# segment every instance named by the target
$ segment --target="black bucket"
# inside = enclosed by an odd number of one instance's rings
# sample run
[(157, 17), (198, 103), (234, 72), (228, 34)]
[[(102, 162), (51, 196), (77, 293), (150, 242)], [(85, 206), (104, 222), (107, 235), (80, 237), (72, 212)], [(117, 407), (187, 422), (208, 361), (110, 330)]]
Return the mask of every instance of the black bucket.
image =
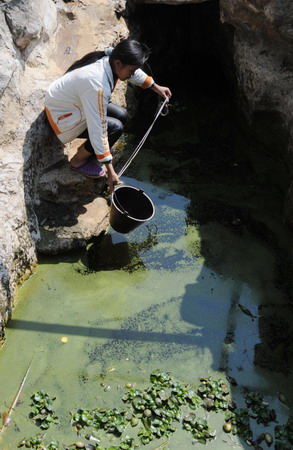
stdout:
[(116, 231), (120, 233), (125, 234), (133, 230), (153, 217), (155, 212), (155, 208), (151, 199), (142, 190), (131, 186), (123, 185), (116, 187), (112, 196), (112, 203), (110, 213), (110, 226)]

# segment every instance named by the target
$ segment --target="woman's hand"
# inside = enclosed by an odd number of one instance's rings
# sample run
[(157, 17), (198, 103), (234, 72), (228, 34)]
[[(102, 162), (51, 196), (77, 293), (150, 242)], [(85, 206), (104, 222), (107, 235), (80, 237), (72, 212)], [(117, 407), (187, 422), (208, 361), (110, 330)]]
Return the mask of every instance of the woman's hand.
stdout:
[(161, 86), (155, 83), (152, 87), (151, 89), (155, 92), (160, 95), (165, 99), (169, 99), (172, 95), (172, 94), (169, 88), (167, 87)]
[(118, 184), (123, 184), (119, 179), (119, 178), (114, 169), (112, 163), (107, 163), (109, 164), (105, 164), (105, 165), (107, 172), (108, 179), (107, 182), (109, 187), (110, 193), (111, 194), (112, 194), (114, 190), (114, 186)]

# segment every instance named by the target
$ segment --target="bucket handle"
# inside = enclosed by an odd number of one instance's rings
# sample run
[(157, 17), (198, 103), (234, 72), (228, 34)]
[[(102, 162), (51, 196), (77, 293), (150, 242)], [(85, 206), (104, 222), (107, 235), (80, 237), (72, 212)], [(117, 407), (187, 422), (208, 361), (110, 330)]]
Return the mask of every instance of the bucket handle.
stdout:
[[(124, 215), (129, 215), (129, 212), (125, 210), (125, 209), (118, 200), (116, 197), (115, 201), (117, 204), (119, 208)], [(113, 200), (114, 192), (112, 196), (112, 202)]]
[[(129, 216), (131, 214), (126, 210), (125, 209), (118, 200), (116, 197), (115, 201), (117, 204), (122, 213)], [(144, 193), (144, 191), (140, 188), (139, 187), (138, 191)], [(113, 200), (114, 192), (112, 196), (112, 202)], [(114, 191), (115, 193), (115, 190)]]

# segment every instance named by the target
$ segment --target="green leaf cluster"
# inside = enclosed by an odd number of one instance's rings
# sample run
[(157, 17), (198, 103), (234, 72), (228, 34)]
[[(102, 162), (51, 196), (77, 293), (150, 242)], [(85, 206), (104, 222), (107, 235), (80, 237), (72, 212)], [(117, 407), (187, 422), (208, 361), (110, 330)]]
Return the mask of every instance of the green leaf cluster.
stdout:
[(253, 435), (250, 426), (250, 417), (247, 408), (242, 408), (234, 411), (226, 411), (225, 418), (226, 422), (231, 424), (232, 426), (231, 430), (233, 435), (237, 435), (243, 438), (244, 440), (249, 441), (252, 439)]
[(228, 410), (229, 406), (229, 401), (227, 397), (229, 393), (229, 387), (224, 381), (220, 379), (216, 380), (212, 380), (211, 377), (206, 378), (200, 378), (201, 383), (197, 390), (197, 394), (202, 398), (203, 402), (203, 407), (208, 411), (212, 410), (216, 412), (220, 410)]
[(190, 415), (188, 415), (184, 418), (183, 419), (183, 428), (191, 432), (196, 443), (206, 444), (208, 441), (214, 439), (216, 432), (212, 430), (206, 420), (201, 418), (195, 419), (195, 413), (190, 421)]
[(125, 417), (127, 411), (120, 411), (114, 408), (115, 409), (93, 409), (95, 410), (80, 409), (75, 413), (71, 413), (71, 422), (74, 427), (78, 430), (83, 429), (81, 428), (91, 427), (97, 430), (104, 430), (108, 433), (111, 433), (120, 436), (124, 431), (128, 423)]
[(18, 443), (17, 447), (20, 448), (22, 447), (29, 448), (40, 450), (58, 450), (59, 448), (59, 443), (54, 440), (50, 442), (52, 443), (46, 444), (44, 441), (44, 435), (39, 434), (35, 437), (33, 437), (29, 439), (24, 439)]
[(293, 427), (292, 418), (289, 418), (286, 424), (287, 425), (277, 425), (275, 428), (275, 450), (291, 450), (293, 447)]
[(250, 416), (259, 424), (261, 423), (265, 425), (269, 424), (271, 422), (276, 420), (276, 413), (274, 409), (269, 409), (267, 404), (264, 401), (263, 394), (254, 392), (250, 392), (245, 395), (245, 400), (246, 404), (250, 410)]
[[(92, 450), (135, 450), (138, 446), (130, 436), (121, 437), (127, 426), (140, 426), (137, 433), (141, 444), (145, 445), (157, 439), (167, 438), (176, 431), (176, 427), (180, 422), (183, 428), (192, 434), (195, 443), (206, 444), (215, 437), (216, 432), (212, 430), (206, 420), (196, 416), (194, 410), (200, 406), (206, 410), (215, 412), (224, 411), (225, 415), (224, 432), (240, 436), (248, 445), (258, 447), (264, 441), (269, 447), (275, 442), (275, 450), (288, 450), (293, 448), (293, 418), (289, 418), (286, 425), (275, 425), (274, 436), (265, 431), (253, 440), (253, 435), (250, 425), (252, 420), (266, 426), (271, 422), (277, 422), (275, 409), (270, 409), (261, 393), (244, 390), (244, 396), (246, 408), (238, 409), (235, 403), (230, 397), (229, 386), (221, 379), (214, 380), (210, 377), (200, 378), (200, 384), (193, 389), (192, 385), (182, 383), (174, 379), (169, 372), (163, 372), (158, 369), (150, 374), (150, 385), (143, 389), (138, 389), (131, 382), (125, 385), (126, 390), (122, 399), (126, 405), (124, 410), (100, 408), (92, 409), (81, 409), (71, 414), (71, 422), (78, 433), (86, 428), (92, 427), (91, 433), (85, 436), (92, 443), (77, 442), (63, 447), (68, 450), (75, 450), (79, 448), (84, 448)], [(52, 424), (58, 424), (59, 420), (52, 408), (55, 398), (50, 398), (44, 391), (40, 390), (31, 396), (31, 409), (30, 416), (40, 428), (47, 429)], [(40, 434), (34, 438), (24, 439), (17, 446), (42, 450), (60, 450), (57, 441), (46, 444)], [(119, 443), (102, 449), (100, 435), (93, 436), (101, 431), (112, 434), (120, 438)]]
[(142, 444), (147, 444), (153, 440), (168, 436), (176, 430), (174, 423), (180, 421), (182, 413), (181, 408), (183, 405), (187, 405), (194, 410), (200, 404), (199, 397), (190, 387), (175, 380), (170, 374), (156, 370), (150, 376), (151, 386), (144, 390), (139, 390), (132, 387), (128, 387), (128, 392), (122, 397), (123, 401), (130, 404), (133, 408), (134, 420), (130, 421), (135, 426), (141, 422), (143, 426), (138, 433)]
[(45, 430), (49, 428), (53, 424), (59, 424), (59, 418), (55, 413), (53, 409), (53, 402), (56, 398), (50, 398), (47, 393), (42, 390), (34, 393), (31, 397), (32, 402), (30, 403), (31, 408), (30, 417), (34, 420), (36, 425)]
[(101, 448), (103, 447), (98, 446), (97, 445), (96, 450), (135, 450), (138, 446), (138, 445), (134, 443), (134, 438), (129, 438), (131, 437), (125, 436), (127, 437), (118, 444), (120, 445), (111, 446), (106, 449)]

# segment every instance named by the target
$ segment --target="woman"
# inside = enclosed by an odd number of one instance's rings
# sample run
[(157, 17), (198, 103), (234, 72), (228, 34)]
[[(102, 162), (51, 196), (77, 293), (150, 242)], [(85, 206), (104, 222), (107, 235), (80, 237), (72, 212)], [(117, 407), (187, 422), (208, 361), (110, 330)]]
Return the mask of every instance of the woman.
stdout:
[(150, 88), (164, 98), (172, 97), (169, 88), (157, 85), (151, 77), (141, 70), (149, 55), (149, 51), (146, 46), (132, 39), (125, 39), (113, 48), (108, 48), (103, 52), (93, 52), (86, 55), (80, 60), (75, 62), (62, 77), (56, 80), (49, 86), (45, 98), (45, 110), (49, 121), (54, 131), (62, 143), (66, 144), (76, 138), (86, 138), (85, 143), (80, 146), (77, 152), (70, 161), (71, 168), (89, 177), (99, 177), (105, 173), (98, 163), (104, 164), (107, 171), (108, 183), (111, 193), (114, 186), (120, 182), (112, 164), (111, 148), (121, 135), (123, 131), (123, 126), (127, 117), (127, 113), (125, 109), (110, 102), (112, 92), (118, 80), (128, 80), (144, 89)]

